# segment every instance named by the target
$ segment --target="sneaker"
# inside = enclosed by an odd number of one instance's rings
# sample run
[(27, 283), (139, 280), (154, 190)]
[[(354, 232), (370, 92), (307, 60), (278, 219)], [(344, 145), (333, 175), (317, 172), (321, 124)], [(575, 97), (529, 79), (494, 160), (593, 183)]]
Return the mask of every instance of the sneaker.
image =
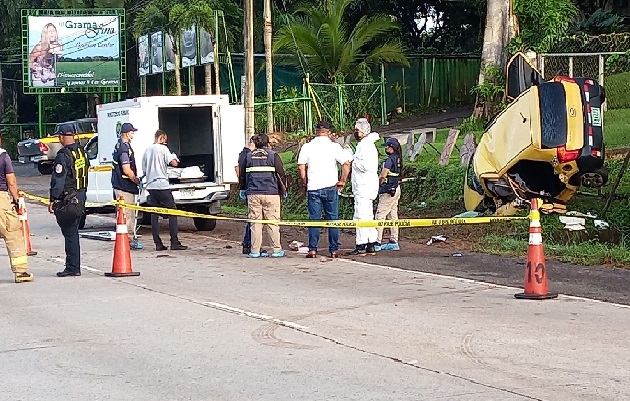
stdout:
[(256, 253), (249, 253), (248, 256), (250, 258), (261, 258), (268, 257), (268, 256), (267, 252), (263, 251), (264, 252)]
[(143, 245), (137, 240), (131, 240), (130, 243), (130, 249), (133, 250), (139, 250), (143, 249)]
[(269, 256), (267, 251), (265, 250), (263, 250), (260, 253), (262, 258), (263, 257), (267, 257)]
[(377, 243), (374, 244), (374, 251), (377, 252), (381, 252), (379, 251), (384, 250), (381, 245), (381, 244), (377, 242)]
[(306, 256), (306, 258), (312, 259), (317, 257), (317, 251), (309, 251)]
[(360, 246), (358, 246), (352, 251), (345, 254), (348, 256), (365, 256), (366, 254), (366, 246), (364, 245)]
[(272, 253), (271, 257), (274, 258), (280, 258), (285, 256), (285, 252), (284, 250), (280, 250), (280, 251)]

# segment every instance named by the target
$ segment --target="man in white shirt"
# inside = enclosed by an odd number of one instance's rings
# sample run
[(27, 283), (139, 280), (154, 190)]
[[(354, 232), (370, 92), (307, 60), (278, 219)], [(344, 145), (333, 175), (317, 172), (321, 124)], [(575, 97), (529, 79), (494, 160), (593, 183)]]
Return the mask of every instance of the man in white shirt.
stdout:
[[(375, 143), (381, 137), (376, 133), (371, 131), (371, 127), (367, 119), (361, 118), (355, 123), (355, 137), (359, 142), (356, 148), (352, 164), (352, 173), (351, 177), (354, 200), (354, 220), (374, 220), (373, 201), (378, 197), (379, 183), (379, 155)], [(378, 233), (376, 228), (356, 228), (356, 249), (347, 255), (355, 256), (376, 255), (375, 246), (377, 241)]]
[[(307, 201), (310, 220), (321, 220), (323, 211), (326, 220), (338, 220), (338, 212), (339, 191), (345, 186), (350, 170), (351, 154), (345, 151), (341, 146), (330, 139), (330, 124), (321, 120), (316, 127), (316, 137), (302, 146), (298, 159), (298, 169), (302, 183), (307, 187)], [(328, 233), (330, 257), (338, 258), (340, 229), (336, 228), (329, 228)], [(316, 258), (320, 233), (320, 228), (309, 228), (309, 251), (306, 258)], [(342, 173), (340, 178), (337, 164), (342, 165)]]
[[(155, 142), (147, 148), (144, 154), (142, 164), (142, 169), (146, 177), (146, 188), (149, 193), (149, 205), (156, 207), (160, 207), (176, 209), (176, 205), (171, 191), (167, 172), (169, 165), (176, 167), (179, 163), (177, 157), (171, 153), (166, 145), (168, 137), (165, 131), (158, 130), (155, 135)], [(169, 226), (171, 245), (171, 250), (185, 250), (188, 248), (179, 242), (178, 237), (177, 217), (169, 215)], [(156, 214), (151, 214), (152, 235), (157, 251), (161, 251), (169, 249), (163, 243), (159, 235), (159, 216)]]

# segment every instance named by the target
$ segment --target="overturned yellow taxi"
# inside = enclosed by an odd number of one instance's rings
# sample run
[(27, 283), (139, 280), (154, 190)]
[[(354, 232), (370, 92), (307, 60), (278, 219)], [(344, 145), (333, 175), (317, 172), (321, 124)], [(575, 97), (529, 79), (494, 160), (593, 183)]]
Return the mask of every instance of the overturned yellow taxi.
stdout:
[(608, 179), (608, 173), (604, 166), (604, 151), (602, 115), (602, 105), (605, 100), (604, 88), (595, 80), (587, 78), (557, 77), (548, 82), (542, 82), (540, 75), (522, 54), (518, 54), (509, 62), (507, 92), (509, 105), (488, 124), (468, 167), (464, 189), (465, 209), (499, 215), (513, 215), (519, 208), (528, 207), (531, 197), (543, 200), (542, 213), (566, 213), (566, 205), (575, 194), (580, 186), (599, 187), (605, 185)]

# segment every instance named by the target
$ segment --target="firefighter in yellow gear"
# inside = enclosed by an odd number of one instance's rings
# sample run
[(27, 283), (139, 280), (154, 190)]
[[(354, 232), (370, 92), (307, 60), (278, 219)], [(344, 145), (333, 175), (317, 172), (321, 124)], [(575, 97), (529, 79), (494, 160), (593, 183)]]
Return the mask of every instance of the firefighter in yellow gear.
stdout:
[(17, 182), (11, 160), (5, 149), (0, 147), (0, 236), (4, 239), (11, 267), (16, 283), (33, 281), (34, 275), (28, 272), (28, 266), (25, 241), (21, 230), (17, 211), (18, 209), (18, 195)]

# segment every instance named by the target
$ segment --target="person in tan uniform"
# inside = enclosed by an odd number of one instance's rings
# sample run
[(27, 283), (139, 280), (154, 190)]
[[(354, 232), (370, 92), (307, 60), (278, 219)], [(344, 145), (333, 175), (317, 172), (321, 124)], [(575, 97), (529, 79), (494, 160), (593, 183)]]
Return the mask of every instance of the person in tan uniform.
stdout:
[[(32, 281), (34, 277), (28, 270), (27, 258), (25, 241), (21, 231), (17, 212), (18, 208), (18, 195), (17, 182), (11, 160), (5, 149), (0, 148), (0, 236), (4, 239), (10, 263), (11, 269), (14, 274), (15, 283), (27, 282)], [(0, 145), (1, 147), (1, 136), (0, 138)]]

